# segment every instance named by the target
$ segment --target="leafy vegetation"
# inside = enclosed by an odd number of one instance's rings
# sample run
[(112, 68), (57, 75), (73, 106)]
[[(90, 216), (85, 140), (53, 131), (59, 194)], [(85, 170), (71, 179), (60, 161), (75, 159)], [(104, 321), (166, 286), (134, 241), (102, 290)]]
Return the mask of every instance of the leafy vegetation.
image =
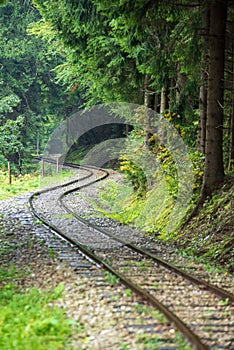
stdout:
[(65, 116), (68, 112), (68, 108), (72, 110), (72, 103), (78, 103), (79, 97), (67, 94), (62, 87), (55, 83), (54, 79), (55, 73), (52, 72), (53, 68), (64, 60), (60, 54), (53, 54), (48, 43), (39, 38), (29, 35), (27, 31), (30, 24), (39, 20), (40, 16), (39, 13), (30, 1), (14, 1), (8, 0), (4, 5), (0, 7), (0, 36), (1, 42), (0, 65), (0, 165), (2, 169), (6, 168), (7, 161), (11, 161), (15, 168), (15, 173), (26, 173), (32, 170), (34, 167), (32, 163), (32, 153), (40, 153), (43, 149), (49, 136), (54, 128)]
[(104, 279), (113, 286), (114, 286), (119, 283), (119, 279), (114, 275), (111, 273), (107, 271), (104, 272), (105, 277)]
[[(101, 103), (125, 102), (143, 105), (155, 115), (143, 113), (144, 108), (137, 109), (133, 119), (139, 125), (129, 132), (125, 150), (121, 156), (121, 169), (129, 182), (122, 187), (109, 186), (110, 193), (102, 192), (101, 199), (104, 210), (111, 208), (113, 217), (128, 223), (133, 223), (150, 233), (158, 234), (164, 239), (172, 239), (178, 236), (183, 217), (187, 212), (176, 204), (184, 202), (188, 212), (196, 204), (188, 218), (190, 221), (204, 203), (206, 209), (213, 193), (226, 181), (228, 172), (233, 172), (234, 150), (233, 79), (233, 29), (234, 13), (233, 2), (229, 0), (207, 2), (199, 0), (196, 4), (186, 0), (176, 2), (139, 0), (133, 3), (129, 0), (117, 1), (96, 0), (92, 1), (39, 0), (14, 2), (10, 0), (0, 6), (0, 17), (1, 23), (0, 36), (2, 44), (0, 58), (0, 168), (6, 172), (7, 161), (12, 161), (14, 174), (26, 173), (34, 169), (31, 160), (32, 153), (39, 153), (46, 143), (49, 135), (55, 126), (68, 117), (71, 112), (82, 105), (86, 107)], [(186, 183), (186, 163), (182, 154), (173, 154), (165, 137), (165, 130), (159, 131), (154, 122), (158, 116), (169, 124), (187, 147), (187, 153), (193, 162), (193, 185)], [(100, 142), (99, 136), (105, 131), (101, 125), (99, 131), (93, 130), (81, 140), (76, 140), (69, 153), (70, 159), (78, 161), (89, 151), (91, 146)], [(221, 251), (227, 249), (225, 242), (221, 245), (214, 245), (209, 254), (219, 256)], [(4, 193), (18, 193), (18, 189), (5, 185)], [(192, 203), (187, 203), (185, 197), (190, 190), (193, 186)], [(178, 225), (174, 226), (171, 221), (174, 215)], [(224, 241), (232, 242), (229, 238), (223, 237)]]
[[(172, 124), (189, 148), (189, 152), (194, 161), (195, 189), (201, 191), (198, 205), (224, 180), (224, 167), (222, 149), (222, 129), (224, 115), (232, 104), (230, 97), (223, 110), (215, 106), (216, 101), (223, 105), (224, 89), (211, 89), (214, 84), (224, 80), (224, 57), (229, 62), (223, 41), (211, 42), (217, 33), (216, 14), (219, 13), (219, 29), (227, 39), (227, 47), (232, 48), (225, 29), (231, 30), (227, 18), (233, 21), (233, 8), (231, 3), (227, 1), (209, 4), (201, 1), (199, 7), (186, 1), (173, 4), (161, 1), (154, 3), (142, 0), (133, 4), (128, 0), (121, 2), (115, 1), (110, 4), (107, 0), (83, 1), (76, 2), (60, 0), (48, 2), (41, 0), (34, 0), (44, 19), (32, 27), (32, 33), (55, 42), (57, 46), (62, 45), (67, 61), (56, 67), (57, 78), (73, 90), (81, 92), (87, 106), (101, 102), (124, 101), (143, 104), (164, 115), (165, 119)], [(120, 214), (127, 223), (139, 217), (142, 210), (142, 218), (150, 212), (151, 217), (156, 217), (147, 229), (164, 231), (168, 219), (179, 200), (184, 200), (178, 197), (182, 177), (166, 143), (160, 142), (159, 137), (149, 127), (152, 121), (138, 111), (134, 117), (142, 128), (131, 132), (126, 152), (123, 155), (121, 168), (132, 184), (135, 194), (130, 198), (128, 207)], [(146, 166), (149, 152), (153, 155), (155, 163), (162, 168), (161, 174), (151, 174), (154, 178), (147, 184)], [(150, 203), (162, 202), (163, 195), (164, 209), (162, 214), (154, 214), (150, 207)], [(209, 72), (209, 79), (204, 80), (200, 77), (205, 70)], [(177, 211), (179, 222), (183, 214)], [(212, 65), (217, 64), (216, 76)], [(204, 40), (210, 34), (210, 41)], [(151, 190), (156, 183), (157, 190)], [(213, 136), (205, 137), (206, 132)], [(201, 33), (197, 28), (204, 28)], [(214, 147), (213, 139), (217, 140)], [(209, 62), (204, 61), (209, 56)]]
[(165, 238), (170, 238), (165, 235), (164, 229), (166, 229), (173, 203), (171, 199), (165, 197), (165, 185), (159, 186), (146, 193), (146, 197), (142, 198), (135, 194), (130, 185), (122, 184), (118, 184), (109, 181), (105, 187), (99, 191), (99, 201), (94, 204), (95, 208), (105, 215), (107, 215), (112, 218), (126, 224), (131, 224), (135, 225), (142, 230), (146, 232), (150, 232)]
[(14, 175), (12, 179), (12, 184), (9, 184), (9, 180), (8, 175), (6, 172), (0, 171), (0, 200), (6, 199), (20, 194), (23, 193), (29, 192), (37, 189), (39, 185), (39, 180), (38, 175), (36, 175), (30, 174), (17, 176), (15, 179)]
[(9, 178), (8, 173), (4, 172), (5, 171), (0, 171), (0, 200), (2, 200), (19, 195), (23, 193), (34, 191), (37, 189), (51, 185), (58, 184), (56, 183), (61, 182), (66, 179), (67, 179), (73, 175), (72, 171), (63, 170), (58, 173), (53, 169), (50, 168), (50, 172), (46, 177), (42, 177), (37, 173), (33, 173), (24, 175), (12, 176), (12, 182), (13, 183), (9, 184)]
[(6, 270), (1, 267), (0, 272), (0, 345), (2, 350), (29, 350), (38, 349), (42, 350), (47, 349), (54, 350), (63, 348), (72, 349), (69, 344), (69, 340), (75, 327), (78, 329), (74, 323), (66, 317), (63, 310), (55, 306), (51, 306), (61, 295), (63, 287), (61, 284), (51, 292), (42, 292), (36, 289), (31, 289), (23, 293), (14, 283), (14, 279), (19, 277), (20, 274), (13, 268)]
[(204, 203), (198, 215), (185, 225), (182, 230), (180, 229), (169, 234), (165, 229), (171, 212), (172, 202), (165, 205), (165, 188), (158, 186), (146, 195), (146, 198), (139, 198), (134, 192), (130, 184), (126, 188), (126, 182), (120, 183), (108, 181), (107, 185), (103, 189), (100, 185), (99, 197), (99, 201), (94, 204), (95, 208), (105, 215), (126, 224), (131, 224), (141, 229), (149, 234), (171, 243), (178, 247), (179, 254), (190, 256), (207, 265), (215, 265), (233, 273), (234, 271), (234, 244), (233, 228), (234, 224), (233, 217), (233, 180), (231, 177), (228, 183), (214, 193), (212, 197)]
[(190, 220), (179, 233), (175, 242), (178, 247), (189, 255), (197, 257), (199, 260), (208, 264), (212, 263), (225, 269), (234, 274), (234, 241), (233, 228), (234, 224), (233, 217), (233, 180), (231, 176), (228, 182), (215, 192), (211, 198), (205, 201), (197, 216)]

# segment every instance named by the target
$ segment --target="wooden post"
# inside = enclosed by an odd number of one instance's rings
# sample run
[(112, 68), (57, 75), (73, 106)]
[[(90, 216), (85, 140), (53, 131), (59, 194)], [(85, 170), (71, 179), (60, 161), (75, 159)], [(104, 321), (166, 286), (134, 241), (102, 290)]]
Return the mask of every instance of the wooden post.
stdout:
[(10, 161), (8, 161), (8, 175), (9, 183), (11, 186), (12, 182), (11, 171)]
[(44, 177), (44, 159), (42, 159), (41, 165), (42, 169), (41, 167), (42, 174), (42, 177)]
[(40, 136), (38, 131), (37, 134), (37, 139), (36, 152), (37, 157), (39, 154), (39, 146), (40, 146), (39, 142), (39, 138)]
[(56, 160), (56, 171), (58, 174), (59, 170), (59, 157), (57, 157)]

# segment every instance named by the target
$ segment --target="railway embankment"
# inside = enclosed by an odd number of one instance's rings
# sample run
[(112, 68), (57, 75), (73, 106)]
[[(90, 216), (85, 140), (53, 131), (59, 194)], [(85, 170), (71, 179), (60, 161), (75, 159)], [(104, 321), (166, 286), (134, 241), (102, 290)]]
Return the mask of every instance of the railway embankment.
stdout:
[[(153, 225), (151, 217), (146, 215), (143, 226), (147, 228), (145, 232), (147, 236), (159, 242), (163, 242), (174, 249), (178, 249), (178, 254), (194, 259), (206, 266), (208, 270), (214, 268), (223, 269), (234, 275), (234, 217), (233, 213), (234, 207), (234, 179), (230, 178), (223, 186), (216, 190), (211, 198), (208, 198), (200, 208), (198, 212), (182, 229), (178, 229), (169, 235), (161, 234), (159, 230), (155, 230)], [(140, 199), (139, 205), (135, 199), (133, 204), (131, 196), (127, 197), (127, 194), (123, 196), (123, 200), (112, 184), (109, 185), (109, 189), (103, 191), (103, 187), (101, 183), (98, 190), (82, 194), (84, 195), (90, 203), (94, 203), (97, 197), (101, 205), (101, 212), (104, 207), (105, 215), (119, 219), (126, 224), (131, 216), (130, 222), (134, 226), (141, 226), (142, 224), (138, 219), (139, 213), (137, 213), (138, 208), (144, 207), (144, 200)], [(115, 213), (112, 209), (113, 206), (117, 207), (124, 204), (127, 215), (120, 215)], [(118, 195), (120, 199), (119, 203), (113, 204)], [(148, 205), (146, 197), (146, 201), (145, 208)], [(108, 208), (105, 212), (105, 206)], [(162, 221), (162, 228), (164, 224)]]
[(212, 198), (208, 198), (207, 200), (200, 209), (197, 215), (191, 219), (179, 234), (175, 242), (177, 247), (182, 251), (184, 250), (186, 253), (211, 266), (215, 266), (226, 269), (230, 273), (234, 274), (234, 188), (233, 179), (226, 183), (213, 194)]

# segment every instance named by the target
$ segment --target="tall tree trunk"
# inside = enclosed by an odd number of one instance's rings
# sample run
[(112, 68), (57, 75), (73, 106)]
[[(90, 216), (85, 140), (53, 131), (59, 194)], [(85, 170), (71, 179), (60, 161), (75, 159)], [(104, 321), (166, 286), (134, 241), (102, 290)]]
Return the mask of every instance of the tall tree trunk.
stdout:
[(160, 114), (163, 114), (169, 107), (168, 95), (168, 91), (167, 87), (164, 86), (161, 91), (161, 95), (160, 110)]
[(207, 113), (206, 136), (206, 142), (205, 146), (206, 150), (205, 165), (202, 190), (202, 195), (206, 196), (211, 194), (215, 187), (223, 181), (224, 177), (223, 152), (222, 148), (223, 144), (223, 120), (224, 116), (223, 109), (224, 81), (224, 69), (225, 47), (226, 20), (227, 18), (227, 0), (215, 0), (211, 2), (210, 9), (210, 21), (209, 44), (208, 94), (207, 99)]
[[(231, 171), (234, 165), (234, 97), (233, 95), (232, 102), (232, 109), (230, 119), (230, 135), (229, 152), (229, 157), (228, 170)], [(234, 88), (234, 84), (233, 85), (233, 90)], [(232, 81), (234, 82), (234, 80)]]
[(187, 74), (179, 72), (180, 68), (178, 65), (178, 69), (176, 83), (176, 94), (175, 99), (177, 104), (181, 103), (180, 102), (181, 96), (183, 93), (184, 89), (186, 85), (187, 79)]
[[(150, 76), (148, 75), (145, 76), (144, 87), (144, 104), (147, 108), (155, 110), (155, 94), (150, 87)], [(146, 116), (147, 120), (144, 120), (144, 126), (143, 124), (145, 136), (145, 145), (146, 149), (150, 149), (150, 139), (152, 135), (151, 128), (151, 117), (150, 113)]]
[(148, 108), (155, 110), (156, 109), (155, 102), (155, 93), (150, 86), (150, 76), (148, 75), (145, 76), (144, 89), (144, 105)]
[(207, 80), (207, 73), (203, 71), (202, 70), (201, 77), (201, 82), (199, 94), (199, 120), (198, 141), (198, 149), (201, 153), (205, 154), (205, 150), (206, 132), (207, 111), (207, 88), (206, 84)]
[(223, 118), (224, 82), (224, 68), (225, 46), (226, 23), (227, 17), (227, 0), (214, 0), (207, 6), (207, 11), (210, 11), (209, 49), (208, 85), (207, 106), (206, 136), (205, 149), (205, 166), (202, 187), (200, 197), (196, 205), (188, 217), (183, 225), (183, 227), (197, 214), (198, 210), (207, 196), (211, 195), (216, 186), (222, 182), (224, 178), (223, 151), (222, 152), (223, 140)]
[(234, 46), (232, 42), (232, 46), (231, 50), (232, 50), (231, 54), (232, 64), (230, 74), (230, 78), (232, 81), (231, 91), (232, 101), (231, 109), (230, 122), (230, 130), (229, 149), (229, 155), (228, 170), (231, 171), (234, 164)]
[(199, 96), (199, 117), (198, 140), (198, 149), (201, 153), (205, 154), (206, 131), (207, 113), (207, 93), (208, 71), (208, 67), (207, 63), (208, 57), (208, 48), (207, 39), (209, 34), (210, 26), (210, 8), (206, 8), (203, 14), (202, 18), (203, 30), (203, 34), (201, 38), (202, 42), (201, 68), (201, 76)]

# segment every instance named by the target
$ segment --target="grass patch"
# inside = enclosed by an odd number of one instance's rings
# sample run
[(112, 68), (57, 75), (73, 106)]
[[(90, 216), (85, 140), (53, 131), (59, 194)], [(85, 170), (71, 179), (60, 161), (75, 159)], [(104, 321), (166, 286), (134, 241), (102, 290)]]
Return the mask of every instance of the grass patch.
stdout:
[(10, 185), (8, 181), (8, 177), (7, 173), (0, 171), (0, 200), (8, 199), (9, 198), (23, 193), (32, 191), (38, 188), (38, 175), (34, 174), (20, 175), (16, 177), (12, 175), (12, 184)]
[(134, 192), (130, 183), (125, 181), (118, 183), (112, 181), (108, 181), (105, 183), (105, 187), (100, 187), (99, 194), (99, 201), (94, 204), (96, 210), (109, 217), (125, 224), (133, 224), (144, 232), (160, 232), (162, 239), (168, 239), (168, 225), (171, 219), (171, 215), (175, 202), (168, 192), (164, 183), (160, 183), (151, 190), (146, 193), (145, 197), (141, 197)]
[(184, 250), (188, 256), (196, 256), (197, 260), (208, 266), (211, 264), (234, 273), (234, 235), (233, 231), (234, 223), (233, 213), (234, 189), (234, 179), (230, 178), (230, 183), (226, 183), (213, 194), (212, 198), (207, 199), (196, 216), (189, 222), (178, 236), (176, 243), (179, 248)]
[(111, 180), (106, 180), (104, 186), (100, 185), (98, 208), (104, 212), (107, 212), (117, 217), (121, 216), (121, 214), (123, 210), (123, 208), (128, 201), (127, 199), (132, 193), (132, 188), (129, 182), (128, 181), (124, 181), (120, 183), (115, 182)]
[(141, 200), (135, 200), (135, 199), (131, 184), (127, 180), (120, 183), (117, 183), (111, 180), (105, 182), (105, 185), (100, 187), (98, 195), (100, 200), (94, 202), (93, 204), (96, 210), (105, 215), (113, 219), (126, 224), (134, 223), (139, 214), (141, 210), (142, 204)]
[(74, 173), (70, 171), (62, 169), (58, 174), (54, 171), (49, 173), (48, 176), (43, 177), (43, 178), (36, 173), (16, 176), (12, 176), (12, 184), (9, 184), (8, 179), (8, 174), (0, 170), (0, 200), (3, 200), (29, 192), (34, 191), (40, 188), (45, 187), (56, 184), (65, 180), (74, 175)]
[(176, 244), (178, 251), (181, 255), (188, 256), (208, 266), (218, 266), (232, 273), (234, 272), (234, 235), (233, 231), (234, 223), (233, 212), (234, 204), (234, 178), (231, 178), (222, 188), (217, 190), (212, 197), (207, 200), (200, 209), (199, 214), (195, 217), (180, 231), (180, 225), (183, 221), (184, 209), (188, 210), (188, 208), (178, 205), (176, 200), (170, 194), (165, 183), (161, 182), (156, 185), (142, 197), (138, 196), (131, 188), (130, 184), (123, 182), (116, 183), (112, 181), (107, 182), (105, 186), (100, 187), (99, 194), (99, 200), (93, 204), (96, 210), (105, 215), (125, 224), (132, 224), (152, 237), (156, 236), (165, 242)]
[(60, 285), (51, 292), (43, 292), (33, 288), (24, 293), (13, 283), (14, 279), (20, 275), (13, 267), (9, 269), (0, 268), (0, 346), (1, 350), (57, 350), (66, 349), (71, 350), (70, 339), (74, 331), (79, 331), (79, 327), (72, 321), (68, 319), (63, 310), (53, 305), (54, 301), (62, 296), (63, 285)]
[(43, 177), (39, 176), (38, 179), (38, 186), (41, 188), (47, 187), (49, 186), (56, 185), (65, 181), (74, 176), (74, 172), (69, 170), (64, 169), (60, 170), (57, 174), (56, 170), (51, 167), (51, 165), (47, 165), (49, 170), (50, 171), (45, 171), (45, 176)]

